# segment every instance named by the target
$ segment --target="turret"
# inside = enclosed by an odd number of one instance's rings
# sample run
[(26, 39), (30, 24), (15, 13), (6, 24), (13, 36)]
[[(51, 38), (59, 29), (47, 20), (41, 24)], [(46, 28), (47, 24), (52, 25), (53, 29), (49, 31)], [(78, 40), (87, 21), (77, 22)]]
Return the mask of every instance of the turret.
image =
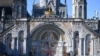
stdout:
[(73, 10), (72, 8), (73, 12), (72, 10), (73, 14), (72, 12), (73, 16), (72, 14), (73, 18), (79, 18), (86, 19), (87, 17), (87, 4), (86, 0), (73, 0), (73, 4), (72, 2), (73, 6)]
[(13, 5), (13, 15), (12, 13), (13, 17), (14, 18), (22, 18), (27, 17), (27, 0), (14, 0)]

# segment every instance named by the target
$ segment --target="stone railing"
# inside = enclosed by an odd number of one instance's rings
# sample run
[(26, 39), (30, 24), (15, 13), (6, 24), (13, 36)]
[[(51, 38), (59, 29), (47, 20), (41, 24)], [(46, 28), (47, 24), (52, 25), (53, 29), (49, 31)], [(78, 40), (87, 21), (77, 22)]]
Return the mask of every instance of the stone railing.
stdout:
[(25, 22), (31, 22), (29, 21), (38, 22), (66, 22), (79, 21), (84, 21), (82, 19), (78, 18), (24, 18), (20, 19), (8, 20), (5, 22), (22, 22), (20, 21)]
[(39, 18), (35, 19), (30, 19), (30, 21), (39, 22), (43, 22), (41, 21), (48, 22), (66, 22), (79, 21), (84, 21), (82, 19), (78, 19), (74, 18), (76, 19), (71, 18), (65, 19), (67, 18), (53, 18), (55, 19), (51, 18)]

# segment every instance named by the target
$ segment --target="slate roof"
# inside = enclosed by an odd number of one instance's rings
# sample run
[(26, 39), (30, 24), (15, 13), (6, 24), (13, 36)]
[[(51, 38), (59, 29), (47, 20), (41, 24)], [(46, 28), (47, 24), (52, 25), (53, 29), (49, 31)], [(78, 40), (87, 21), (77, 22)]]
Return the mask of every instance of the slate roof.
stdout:
[[(34, 8), (38, 9), (42, 9), (44, 8), (39, 6), (41, 5), (38, 3), (34, 5)], [(60, 2), (59, 7), (65, 7), (65, 5), (61, 3)]]
[(58, 5), (61, 7), (65, 7), (65, 5), (61, 3)]

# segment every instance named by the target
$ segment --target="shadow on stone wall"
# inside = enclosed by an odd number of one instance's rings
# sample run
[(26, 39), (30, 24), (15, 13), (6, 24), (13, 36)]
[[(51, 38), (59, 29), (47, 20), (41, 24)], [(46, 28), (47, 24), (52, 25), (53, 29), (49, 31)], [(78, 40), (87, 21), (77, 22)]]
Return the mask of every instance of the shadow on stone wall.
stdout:
[(5, 46), (1, 41), (0, 43), (0, 56), (7, 55), (5, 50)]

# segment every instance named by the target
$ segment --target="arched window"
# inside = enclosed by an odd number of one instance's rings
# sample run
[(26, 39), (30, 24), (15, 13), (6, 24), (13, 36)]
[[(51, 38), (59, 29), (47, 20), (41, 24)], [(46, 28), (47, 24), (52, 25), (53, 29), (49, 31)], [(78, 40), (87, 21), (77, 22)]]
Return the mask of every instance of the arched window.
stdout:
[(19, 31), (19, 35), (18, 33), (19, 39), (19, 43), (18, 46), (19, 44), (19, 49), (20, 55), (23, 55), (23, 47), (24, 35), (24, 31)]
[(79, 9), (79, 18), (82, 18), (82, 6), (80, 6)]
[(63, 12), (63, 17), (65, 17), (65, 12)]
[(26, 10), (25, 6), (22, 6), (21, 9), (21, 17), (25, 17), (26, 13), (25, 15), (25, 8)]
[(17, 38), (18, 37), (14, 38), (14, 49), (17, 49)]
[(61, 12), (61, 19), (63, 16), (63, 12)]
[(18, 37), (19, 35), (19, 39), (22, 43), (23, 41), (24, 35), (24, 31), (20, 31)]
[[(41, 36), (41, 40), (43, 40), (44, 42), (44, 40), (48, 41), (49, 40), (54, 41), (58, 41), (59, 39), (56, 33), (54, 32), (44, 32)], [(51, 38), (50, 39), (50, 37), (51, 37)]]
[(79, 43), (79, 32), (77, 31), (75, 32), (74, 33), (74, 52), (75, 54), (73, 55), (78, 55), (78, 51)]
[(89, 55), (90, 51), (90, 46), (91, 38), (89, 37), (91, 37), (89, 33), (87, 36), (86, 34), (85, 43), (85, 55)]
[(6, 42), (6, 46), (9, 47), (7, 48), (11, 50), (11, 45), (12, 39), (12, 35), (13, 34), (9, 33), (7, 35)]
[(62, 13), (63, 12), (59, 12), (59, 16), (61, 17)]
[(20, 11), (20, 7), (21, 9), (20, 5), (15, 6), (17, 7), (16, 10), (16, 14), (19, 18)]

